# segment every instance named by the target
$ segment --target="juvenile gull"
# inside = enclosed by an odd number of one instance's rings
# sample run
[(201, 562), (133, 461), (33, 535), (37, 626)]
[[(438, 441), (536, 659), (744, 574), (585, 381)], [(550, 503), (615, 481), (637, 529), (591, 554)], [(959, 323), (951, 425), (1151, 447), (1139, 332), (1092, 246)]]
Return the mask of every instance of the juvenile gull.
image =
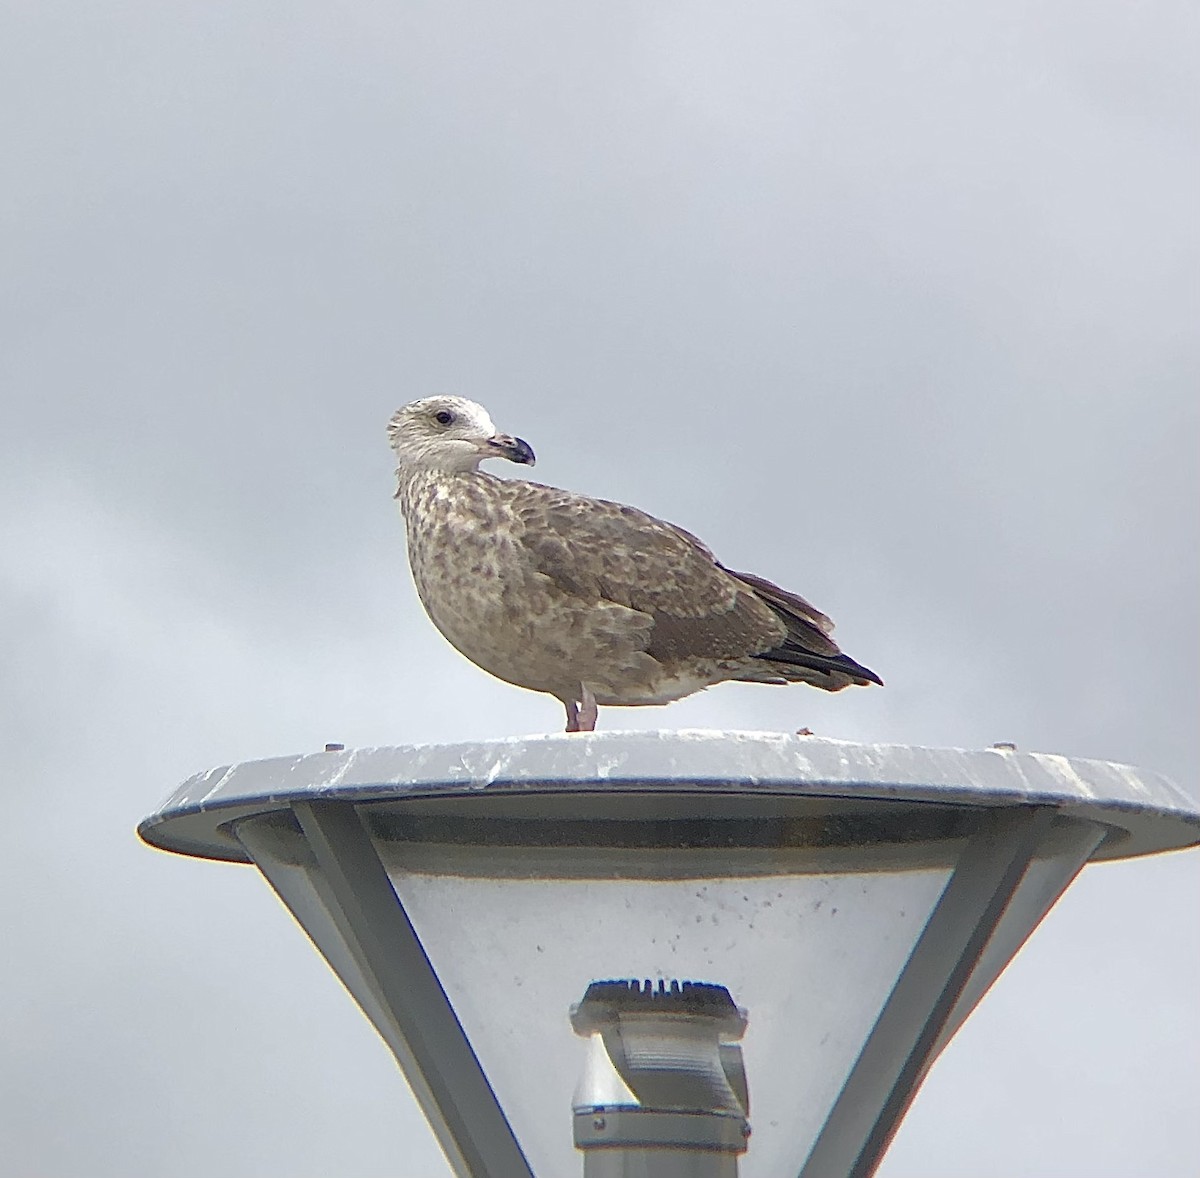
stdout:
[(726, 569), (695, 535), (633, 508), (522, 480), (504, 480), (478, 469), (482, 459), (501, 458), (532, 467), (535, 455), (526, 441), (497, 431), (484, 407), (460, 397), (438, 396), (411, 402), (393, 415), (387, 433), (398, 460), (397, 496), (406, 522), (409, 559), (418, 594), (436, 628), (469, 660), (504, 681), (557, 697), (565, 706), (568, 732), (594, 730), (598, 705), (661, 705), (727, 680), (776, 684), (803, 682), (828, 691), (882, 682), (876, 674), (839, 651), (829, 619), (803, 599), (759, 577)]

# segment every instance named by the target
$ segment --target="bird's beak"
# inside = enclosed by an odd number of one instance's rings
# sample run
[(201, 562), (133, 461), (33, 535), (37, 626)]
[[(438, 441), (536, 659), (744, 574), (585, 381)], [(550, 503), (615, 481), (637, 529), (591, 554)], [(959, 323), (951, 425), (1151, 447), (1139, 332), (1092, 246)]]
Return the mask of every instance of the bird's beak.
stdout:
[(485, 444), (485, 456), (492, 457), (504, 458), (518, 464), (533, 466), (535, 462), (535, 455), (529, 444), (522, 439), (503, 434), (499, 434), (489, 438)]

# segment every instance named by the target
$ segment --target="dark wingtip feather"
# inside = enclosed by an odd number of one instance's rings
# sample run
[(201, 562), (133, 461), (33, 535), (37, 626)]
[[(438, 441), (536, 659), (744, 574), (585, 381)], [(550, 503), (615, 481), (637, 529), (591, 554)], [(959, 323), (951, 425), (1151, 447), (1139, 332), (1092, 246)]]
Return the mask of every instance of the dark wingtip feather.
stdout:
[(843, 654), (835, 660), (845, 672), (854, 675), (865, 683), (872, 683), (884, 687), (884, 681), (874, 672), (850, 657)]
[[(781, 646), (754, 656), (762, 661), (784, 667), (795, 667), (834, 677), (848, 679), (852, 684), (864, 686), (871, 684), (884, 686), (883, 681), (877, 674), (845, 654), (824, 655), (806, 651), (791, 643), (786, 642)], [(844, 682), (840, 686), (849, 685)]]

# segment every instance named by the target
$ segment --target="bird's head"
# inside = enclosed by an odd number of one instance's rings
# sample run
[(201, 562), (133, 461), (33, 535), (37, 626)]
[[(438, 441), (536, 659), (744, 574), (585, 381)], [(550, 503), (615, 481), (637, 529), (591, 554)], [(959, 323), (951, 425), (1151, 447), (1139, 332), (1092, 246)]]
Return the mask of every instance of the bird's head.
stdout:
[(498, 433), (487, 411), (475, 402), (457, 396), (434, 396), (409, 403), (394, 413), (388, 427), (389, 441), (402, 468), (448, 471), (469, 471), (477, 469), (480, 462), (488, 458), (504, 458), (519, 464), (534, 465), (535, 458), (531, 447), (521, 439)]

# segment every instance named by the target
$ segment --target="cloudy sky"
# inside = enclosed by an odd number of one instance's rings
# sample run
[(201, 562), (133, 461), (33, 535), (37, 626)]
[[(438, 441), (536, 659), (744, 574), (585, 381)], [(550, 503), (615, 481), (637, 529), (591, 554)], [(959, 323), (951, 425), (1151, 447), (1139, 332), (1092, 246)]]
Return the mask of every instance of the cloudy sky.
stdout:
[[(425, 621), (408, 579), (383, 426), (397, 404), (435, 391), (469, 394), (537, 449), (541, 480), (634, 503), (700, 533), (726, 561), (796, 588), (836, 617), (845, 649), (883, 674), (887, 689), (824, 694), (731, 684), (663, 710), (605, 711), (605, 727), (811, 728), (846, 739), (973, 747), (992, 743), (1134, 762), (1196, 790), (1200, 573), (1197, 12), (1180, 0), (1011, 3), (431, 3), (10, 3), (0, 5), (0, 707), (7, 837), (0, 865), (0, 1157), (22, 1178), (360, 1175), (441, 1178), (448, 1172), (387, 1052), (255, 872), (151, 853), (132, 832), (182, 778), (215, 764), (322, 747), (486, 738), (557, 729), (560, 705), (491, 680), (452, 652)], [(1088, 869), (945, 1054), (881, 1170), (885, 1177), (1194, 1174), (1200, 1083), (1200, 852)]]

